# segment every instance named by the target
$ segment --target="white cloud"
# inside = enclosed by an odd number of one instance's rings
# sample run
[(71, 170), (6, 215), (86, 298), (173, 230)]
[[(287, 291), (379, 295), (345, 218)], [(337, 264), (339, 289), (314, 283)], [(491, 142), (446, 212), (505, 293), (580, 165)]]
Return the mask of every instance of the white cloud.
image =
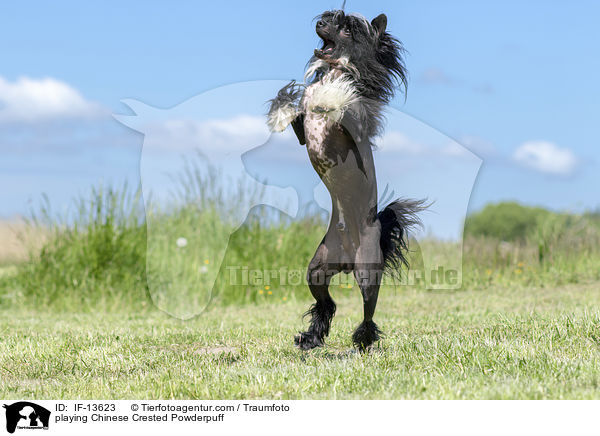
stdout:
[(401, 132), (395, 131), (391, 131), (376, 140), (377, 149), (382, 153), (399, 153), (408, 156), (415, 156), (428, 158), (445, 156), (455, 158), (469, 158), (473, 155), (470, 150), (462, 145), (454, 141), (450, 141), (446, 143), (442, 144), (425, 143), (415, 140)]
[(400, 152), (412, 155), (419, 155), (429, 153), (429, 147), (426, 145), (413, 140), (401, 132), (395, 131), (390, 131), (381, 137), (377, 138), (375, 142), (378, 149), (382, 152)]
[(99, 104), (88, 101), (76, 90), (67, 84), (52, 78), (35, 79), (24, 77), (18, 78), (15, 82), (10, 82), (0, 76), (0, 123), (27, 123), (57, 119), (72, 118), (82, 118), (93, 117), (107, 112)]
[(265, 118), (246, 115), (241, 115), (227, 119), (211, 119), (207, 120), (179, 119), (164, 120), (148, 123), (141, 129), (145, 135), (145, 146), (157, 149), (190, 150), (195, 149), (206, 152), (222, 152), (243, 151), (261, 145), (268, 139), (270, 134), (267, 127)]
[(553, 143), (546, 141), (529, 141), (522, 144), (513, 154), (513, 159), (522, 165), (540, 172), (548, 174), (565, 176), (572, 174), (576, 168), (578, 163), (577, 159), (571, 150), (567, 148), (562, 148)]

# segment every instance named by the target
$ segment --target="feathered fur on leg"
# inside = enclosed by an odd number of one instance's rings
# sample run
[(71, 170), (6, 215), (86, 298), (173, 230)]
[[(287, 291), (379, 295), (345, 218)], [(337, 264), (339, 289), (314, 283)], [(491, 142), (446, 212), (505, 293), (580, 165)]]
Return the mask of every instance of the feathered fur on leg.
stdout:
[(294, 339), (295, 345), (304, 350), (309, 350), (323, 345), (324, 339), (329, 333), (331, 322), (335, 314), (336, 306), (331, 297), (321, 301), (317, 301), (303, 316), (311, 316), (311, 322), (309, 328), (306, 332), (300, 332)]
[(297, 84), (295, 81), (292, 81), (281, 89), (276, 97), (270, 101), (271, 104), (268, 113), (267, 125), (272, 132), (283, 132), (287, 127), (300, 113), (298, 106), (299, 101), (302, 91), (302, 86)]
[(367, 350), (373, 343), (379, 340), (382, 335), (382, 333), (374, 321), (370, 320), (368, 321), (364, 321), (360, 324), (352, 335), (352, 339), (355, 346), (359, 351), (363, 352)]

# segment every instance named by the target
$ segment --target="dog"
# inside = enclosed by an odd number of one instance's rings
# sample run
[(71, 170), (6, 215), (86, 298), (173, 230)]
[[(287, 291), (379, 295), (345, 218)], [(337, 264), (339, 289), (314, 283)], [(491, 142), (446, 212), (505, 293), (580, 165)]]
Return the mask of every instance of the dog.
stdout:
[(376, 176), (372, 151), (374, 138), (381, 134), (383, 129), (383, 110), (399, 88), (407, 89), (407, 73), (403, 59), (404, 49), (401, 42), (386, 32), (387, 18), (383, 13), (371, 21), (354, 14), (346, 14), (343, 10), (325, 11), (317, 17), (316, 32), (322, 41), (322, 47), (315, 50), (307, 66), (304, 85), (291, 81), (270, 102), (267, 124), (272, 132), (281, 132), (291, 124), (300, 144), (306, 146), (311, 164), (329, 191), (332, 202), (332, 212), (328, 229), (308, 267), (307, 282), (315, 302), (304, 316), (310, 316), (310, 328), (294, 337), (295, 345), (304, 351), (323, 345), (336, 310), (336, 305), (329, 292), (329, 284), (333, 274), (353, 272), (363, 297), (364, 318), (352, 335), (353, 344), (361, 351), (367, 350), (382, 334), (373, 319), (383, 272), (398, 273), (401, 267), (407, 267), (408, 231), (420, 222), (417, 214), (425, 208), (423, 200), (397, 199), (378, 212)]

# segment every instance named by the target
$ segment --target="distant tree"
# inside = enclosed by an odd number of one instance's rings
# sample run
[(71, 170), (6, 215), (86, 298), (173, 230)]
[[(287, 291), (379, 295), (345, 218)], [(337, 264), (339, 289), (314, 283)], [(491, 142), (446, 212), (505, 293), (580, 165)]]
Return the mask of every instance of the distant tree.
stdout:
[(494, 237), (501, 240), (510, 241), (523, 241), (537, 229), (539, 225), (553, 213), (545, 209), (538, 207), (525, 206), (515, 202), (503, 202), (501, 203), (488, 205), (482, 210), (467, 217), (465, 228), (465, 235)]

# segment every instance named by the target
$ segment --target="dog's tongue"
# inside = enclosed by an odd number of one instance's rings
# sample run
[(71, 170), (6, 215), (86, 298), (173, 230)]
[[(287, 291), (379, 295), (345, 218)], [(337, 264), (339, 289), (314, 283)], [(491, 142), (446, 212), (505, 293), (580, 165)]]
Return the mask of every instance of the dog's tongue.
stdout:
[(329, 43), (327, 43), (320, 49), (315, 49), (314, 52), (316, 56), (328, 54), (332, 53), (334, 49), (333, 45)]
[(321, 52), (327, 53), (332, 52), (334, 48), (334, 44), (330, 41), (329, 41), (325, 43), (321, 50), (323, 51)]

